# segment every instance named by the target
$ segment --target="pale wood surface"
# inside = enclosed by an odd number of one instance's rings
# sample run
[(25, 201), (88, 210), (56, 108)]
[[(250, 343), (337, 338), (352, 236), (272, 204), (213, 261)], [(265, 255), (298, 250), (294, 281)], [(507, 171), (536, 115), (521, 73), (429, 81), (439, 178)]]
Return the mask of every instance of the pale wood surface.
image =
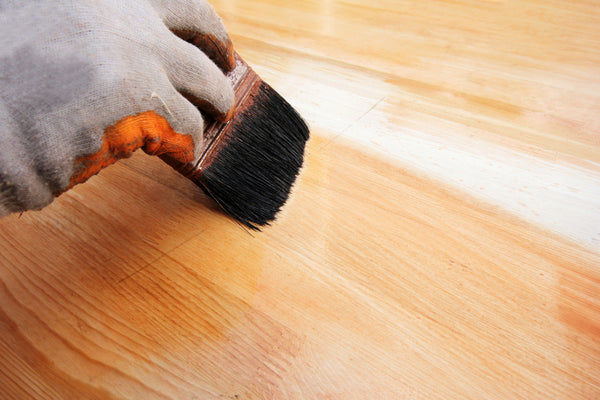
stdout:
[[(499, 148), (511, 156), (502, 166), (525, 163), (524, 173), (533, 171), (539, 159), (581, 184), (570, 198), (544, 184), (530, 196), (550, 194), (528, 206), (542, 216), (547, 202), (564, 207), (554, 212), (571, 218), (578, 209), (586, 223), (596, 218), (599, 171), (600, 9), (596, 1), (315, 1), (220, 1), (213, 2), (225, 21), (239, 52), (270, 82), (300, 108), (314, 127), (303, 174), (279, 221), (261, 233), (250, 234), (227, 218), (189, 182), (155, 159), (139, 154), (110, 168), (60, 198), (46, 210), (0, 220), (0, 399), (600, 399), (600, 255), (594, 243), (595, 227), (573, 219), (574, 232), (524, 215), (517, 206), (491, 200), (511, 183), (498, 177), (490, 196), (480, 195), (467, 185), (478, 171), (460, 168), (454, 177), (438, 173), (384, 141), (411, 135), (435, 144), (444, 139), (470, 147), (475, 135), (486, 163)], [(430, 164), (454, 161), (435, 151), (430, 156)], [(357, 135), (373, 135), (363, 142)]]

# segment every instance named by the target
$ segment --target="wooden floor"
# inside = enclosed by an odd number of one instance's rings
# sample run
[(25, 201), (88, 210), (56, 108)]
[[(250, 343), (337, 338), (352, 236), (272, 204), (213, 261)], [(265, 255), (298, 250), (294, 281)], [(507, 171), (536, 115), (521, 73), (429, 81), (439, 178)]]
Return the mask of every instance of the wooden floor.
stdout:
[(0, 219), (0, 399), (236, 399), (600, 399), (600, 223), (600, 109), (600, 4), (596, 1), (407, 1), (391, 0), (221, 1), (212, 2), (224, 19), (239, 53), (303, 113), (313, 128), (304, 171), (279, 221), (261, 233), (249, 233), (226, 217), (195, 186), (156, 159), (140, 154), (111, 167), (61, 197), (47, 209)]

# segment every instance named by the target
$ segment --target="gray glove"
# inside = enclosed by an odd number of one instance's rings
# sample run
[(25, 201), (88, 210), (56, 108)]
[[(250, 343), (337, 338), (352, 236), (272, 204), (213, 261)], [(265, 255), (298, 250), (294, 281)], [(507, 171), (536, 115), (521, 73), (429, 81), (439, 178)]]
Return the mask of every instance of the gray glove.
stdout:
[(46, 206), (53, 198), (139, 148), (150, 154), (165, 154), (184, 163), (194, 159), (202, 144), (203, 120), (197, 106), (219, 119), (227, 119), (231, 114), (234, 100), (233, 90), (222, 72), (234, 67), (233, 49), (222, 22), (209, 4), (203, 0), (77, 0), (69, 1), (47, 0), (1, 0), (0, 5), (0, 216)]

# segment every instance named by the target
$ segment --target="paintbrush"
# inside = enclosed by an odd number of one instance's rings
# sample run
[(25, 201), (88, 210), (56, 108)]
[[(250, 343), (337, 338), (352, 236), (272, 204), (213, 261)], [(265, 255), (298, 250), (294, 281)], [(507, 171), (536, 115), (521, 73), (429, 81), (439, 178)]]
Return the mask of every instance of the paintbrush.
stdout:
[(212, 120), (208, 122), (204, 132), (204, 143), (199, 157), (191, 163), (184, 164), (165, 156), (162, 159), (197, 185), (229, 215), (250, 228), (256, 229), (271, 222), (287, 200), (292, 186), (295, 181), (303, 162), (305, 144), (309, 137), (309, 131), (307, 125), (293, 107), (265, 82), (235, 53), (235, 68), (227, 74), (235, 90), (235, 111), (233, 117), (227, 122)]

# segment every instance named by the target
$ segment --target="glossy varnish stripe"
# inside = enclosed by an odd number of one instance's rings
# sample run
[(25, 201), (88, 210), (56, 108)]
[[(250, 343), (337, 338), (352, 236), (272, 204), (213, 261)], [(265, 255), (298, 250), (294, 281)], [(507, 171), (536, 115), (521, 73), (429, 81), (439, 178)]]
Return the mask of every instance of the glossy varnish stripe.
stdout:
[(600, 251), (600, 72), (599, 7), (597, 3), (520, 1), (457, 2), (437, 1), (404, 1), (363, 4), (359, 2), (299, 2), (283, 5), (270, 2), (267, 10), (260, 10), (241, 1), (220, 2), (227, 24), (233, 29), (236, 44), (245, 57), (266, 80), (271, 82), (316, 126), (331, 135), (350, 138), (391, 157), (419, 172), (423, 172), (534, 223), (561, 234), (596, 251)]

